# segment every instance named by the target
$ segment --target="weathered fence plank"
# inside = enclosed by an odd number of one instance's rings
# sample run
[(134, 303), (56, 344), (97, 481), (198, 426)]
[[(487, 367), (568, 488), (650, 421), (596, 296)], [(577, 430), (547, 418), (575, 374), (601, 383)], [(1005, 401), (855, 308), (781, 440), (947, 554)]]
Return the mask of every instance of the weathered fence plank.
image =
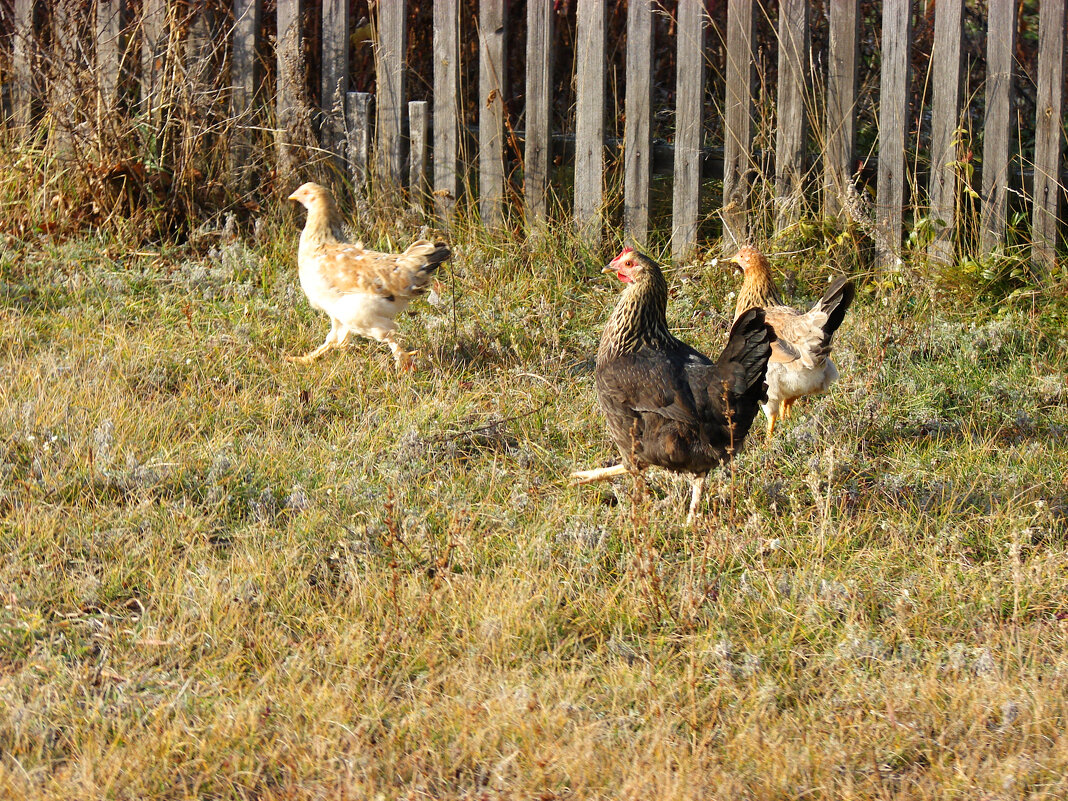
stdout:
[(303, 37), (301, 27), (303, 12), (303, 0), (277, 0), (276, 8), (277, 20), (277, 42), (276, 49), (277, 71), (276, 108), (277, 126), (278, 168), (284, 179), (288, 181), (296, 166), (296, 154), (293, 143), (302, 120), (304, 101)]
[(526, 99), (525, 120), (526, 137), (524, 159), (524, 197), (528, 222), (543, 223), (548, 215), (548, 195), (551, 148), (551, 110), (553, 31), (554, 9), (550, 2), (529, 2), (527, 8)]
[(680, 0), (677, 19), (677, 52), (676, 119), (671, 244), (672, 260), (679, 263), (691, 256), (696, 245), (701, 169), (702, 119), (704, 79), (704, 32), (706, 17), (703, 0)]
[(601, 215), (604, 181), (604, 134), (606, 16), (604, 0), (585, 0), (578, 4), (576, 39), (576, 141), (574, 208), (574, 223), (586, 242), (594, 251), (601, 246)]
[(239, 127), (232, 139), (230, 153), (231, 163), (236, 170), (242, 170), (250, 160), (252, 122), (249, 118), (257, 88), (263, 82), (257, 52), (262, 22), (262, 0), (235, 0), (231, 52), (231, 114), (238, 122)]
[(427, 192), (428, 134), (428, 101), (410, 101), (408, 104), (409, 134), (409, 195), (412, 208), (420, 212), (424, 211)]
[(775, 171), (776, 187), (776, 234), (797, 223), (802, 211), (806, 123), (805, 90), (810, 84), (809, 76), (812, 70), (809, 60), (809, 24), (807, 0), (782, 0), (780, 4), (778, 32), (779, 42), (778, 64), (777, 123)]
[(652, 45), (653, 0), (631, 0), (628, 4), (624, 146), (624, 229), (628, 238), (640, 248), (647, 246), (649, 219), (651, 151)]
[(346, 116), (347, 138), (346, 153), (351, 177), (357, 196), (361, 196), (367, 191), (370, 144), (370, 105), (372, 97), (371, 93), (349, 92), (346, 98)]
[(53, 6), (52, 23), (52, 50), (48, 72), (48, 95), (49, 109), (53, 124), (52, 134), (55, 145), (62, 150), (68, 149), (71, 142), (71, 127), (77, 124), (77, 117), (70, 113), (76, 100), (78, 77), (85, 74), (81, 54), (84, 50), (80, 45), (79, 26), (81, 9), (75, 5), (75, 0), (60, 0)]
[(1032, 261), (1041, 274), (1055, 268), (1060, 201), (1065, 188), (1059, 183), (1065, 107), (1065, 41), (1067, 22), (1065, 0), (1043, 0), (1040, 7), (1038, 69), (1036, 99), (1037, 112), (1036, 117)]
[(16, 128), (28, 128), (32, 120), (34, 87), (33, 63), (36, 46), (35, 24), (36, 18), (34, 0), (14, 0), (12, 63), (13, 80), (11, 89), (12, 95), (11, 101), (13, 122)]
[(322, 0), (322, 39), (321, 43), (322, 63), (320, 71), (321, 85), (321, 106), (323, 113), (321, 140), (322, 146), (334, 153), (339, 165), (344, 155), (345, 136), (344, 113), (344, 101), (347, 93), (349, 80), (350, 17), (348, 0)]
[(746, 241), (747, 235), (748, 188), (752, 166), (751, 153), (753, 122), (753, 107), (752, 86), (754, 71), (753, 48), (754, 9), (752, 0), (728, 0), (727, 33), (726, 97), (724, 107), (724, 124), (725, 132), (723, 205), (722, 214), (725, 242), (738, 246)]
[(97, 80), (98, 102), (98, 112), (103, 114), (112, 113), (117, 106), (120, 75), (124, 52), (122, 38), (123, 28), (124, 0), (96, 0), (95, 9), (95, 51), (96, 55), (95, 76)]
[(504, 0), (482, 0), (479, 4), (479, 41), (480, 45), (479, 70), (479, 206), (482, 222), (491, 227), (498, 225), (503, 217), (504, 183), (504, 100), (503, 96), (505, 59), (505, 15)]
[(883, 19), (879, 118), (879, 155), (877, 173), (876, 212), (876, 225), (880, 232), (876, 242), (878, 266), (884, 267), (892, 265), (898, 258), (901, 244), (905, 190), (905, 163), (906, 122), (908, 103), (909, 59), (912, 9), (910, 0), (885, 0), (883, 7)]
[(446, 220), (460, 195), (459, 134), (461, 123), (459, 97), (459, 65), (460, 61), (458, 0), (434, 0), (434, 33), (433, 42), (434, 64), (434, 183), (435, 213)]
[(980, 247), (983, 253), (990, 253), (1003, 242), (1007, 213), (1007, 193), (1009, 173), (1012, 120), (1014, 59), (1016, 36), (1016, 0), (990, 0), (988, 12), (986, 110), (984, 129)]
[(956, 219), (958, 143), (959, 139), (963, 24), (963, 0), (939, 0), (936, 11), (930, 73), (933, 86), (931, 147), (931, 169), (929, 183), (929, 214), (934, 219), (935, 235), (928, 248), (928, 253), (932, 259), (947, 263), (953, 258), (953, 235)]
[(828, 67), (825, 129), (824, 176), (824, 215), (837, 216), (843, 210), (846, 188), (852, 180), (856, 125), (859, 13), (859, 0), (838, 0), (829, 4)]
[(407, 0), (390, 0), (378, 4), (378, 40), (376, 50), (377, 94), (376, 99), (377, 183), (387, 194), (403, 186), (403, 129), (405, 105), (405, 67)]
[(141, 60), (140, 93), (141, 111), (148, 116), (152, 125), (158, 124), (160, 108), (160, 95), (167, 41), (167, 15), (166, 0), (143, 0), (142, 5), (141, 30)]

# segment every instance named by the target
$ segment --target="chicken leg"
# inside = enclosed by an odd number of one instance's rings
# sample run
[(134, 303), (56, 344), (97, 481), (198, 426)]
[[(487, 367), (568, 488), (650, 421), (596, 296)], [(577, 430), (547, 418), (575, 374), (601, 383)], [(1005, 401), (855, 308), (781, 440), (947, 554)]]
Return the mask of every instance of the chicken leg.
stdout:
[(702, 500), (706, 482), (707, 474), (702, 474), (694, 477), (692, 486), (691, 499), (686, 525), (691, 527), (696, 520), (697, 510)]
[(576, 485), (585, 484), (617, 477), (630, 472), (625, 464), (618, 464), (609, 467), (599, 468), (588, 470), (572, 472), (571, 477), (575, 481), (571, 482)]
[(339, 332), (343, 327), (338, 320), (331, 318), (331, 328), (325, 340), (320, 346), (301, 356), (285, 356), (286, 360), (290, 362), (304, 363), (308, 363), (318, 358), (330, 350), (343, 344), (344, 338), (344, 334), (339, 336)]

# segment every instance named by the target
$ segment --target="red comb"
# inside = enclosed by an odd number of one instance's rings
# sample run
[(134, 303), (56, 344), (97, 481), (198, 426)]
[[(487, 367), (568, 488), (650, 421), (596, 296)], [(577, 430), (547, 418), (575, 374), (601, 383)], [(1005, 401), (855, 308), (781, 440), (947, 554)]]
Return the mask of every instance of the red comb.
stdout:
[(634, 252), (634, 249), (630, 247), (626, 247), (620, 252), (619, 256), (623, 256)]

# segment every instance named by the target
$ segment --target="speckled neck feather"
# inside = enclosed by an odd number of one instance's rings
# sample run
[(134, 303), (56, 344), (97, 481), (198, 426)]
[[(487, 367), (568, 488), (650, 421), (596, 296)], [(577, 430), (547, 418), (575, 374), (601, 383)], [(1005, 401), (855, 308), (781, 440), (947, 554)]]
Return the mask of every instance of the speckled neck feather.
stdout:
[(307, 210), (307, 219), (301, 235), (302, 242), (313, 247), (345, 241), (342, 225), (342, 221), (335, 202), (329, 193), (325, 191), (316, 195)]
[(743, 285), (739, 290), (735, 313), (735, 320), (751, 308), (766, 308), (774, 306), (782, 306), (783, 302), (773, 279), (768, 261), (765, 256), (754, 250), (745, 268)]
[(623, 354), (636, 352), (644, 346), (659, 348), (669, 347), (679, 342), (670, 333), (666, 320), (666, 310), (668, 297), (667, 284), (658, 264), (640, 253), (638, 257), (644, 268), (634, 281), (625, 288), (602, 334), (596, 364), (601, 365)]

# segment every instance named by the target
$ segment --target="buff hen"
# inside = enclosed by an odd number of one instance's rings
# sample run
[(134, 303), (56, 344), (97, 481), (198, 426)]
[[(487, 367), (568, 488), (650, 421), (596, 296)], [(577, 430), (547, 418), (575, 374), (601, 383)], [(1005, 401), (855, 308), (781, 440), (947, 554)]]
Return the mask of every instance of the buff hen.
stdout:
[(291, 361), (310, 362), (332, 349), (344, 347), (351, 332), (389, 345), (399, 371), (413, 370), (415, 352), (406, 350), (395, 338), (396, 319), (412, 299), (426, 290), (437, 267), (451, 255), (447, 247), (422, 239), (413, 243), (401, 255), (366, 250), (360, 242), (352, 244), (345, 241), (335, 199), (325, 187), (309, 182), (298, 188), (288, 199), (302, 204), (307, 211), (307, 219), (301, 235), (298, 253), (298, 268), (300, 284), (311, 305), (331, 316), (331, 328), (323, 344), (303, 356), (289, 357)]
[(607, 419), (609, 434), (622, 456), (622, 465), (572, 473), (579, 484), (639, 471), (651, 465), (694, 476), (687, 524), (695, 519), (708, 471), (730, 459), (740, 449), (766, 393), (764, 378), (774, 336), (761, 309), (751, 310), (734, 323), (724, 350), (715, 362), (670, 334), (665, 317), (669, 289), (657, 262), (627, 247), (603, 271), (615, 273), (626, 286), (602, 334), (595, 369), (598, 402)]
[(838, 379), (839, 373), (830, 357), (832, 337), (840, 326), (855, 294), (854, 284), (844, 277), (834, 280), (818, 303), (805, 313), (784, 305), (771, 273), (767, 258), (757, 248), (746, 246), (730, 259), (743, 274), (743, 284), (738, 294), (735, 312), (735, 321), (752, 308), (765, 309), (767, 323), (774, 329), (777, 340), (773, 346), (767, 372), (768, 397), (762, 408), (768, 420), (768, 435), (772, 435), (778, 419), (790, 416), (794, 402), (804, 396), (826, 392), (830, 385)]

